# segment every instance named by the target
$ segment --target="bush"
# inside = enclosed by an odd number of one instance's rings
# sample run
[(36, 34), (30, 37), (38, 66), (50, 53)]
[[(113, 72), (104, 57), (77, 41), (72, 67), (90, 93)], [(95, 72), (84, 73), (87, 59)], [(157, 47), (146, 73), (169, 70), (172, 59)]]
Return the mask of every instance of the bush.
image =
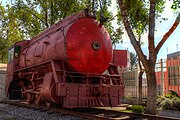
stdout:
[(161, 106), (161, 104), (166, 98), (163, 96), (159, 96), (156, 101), (156, 105), (159, 106)]
[(171, 99), (167, 98), (161, 102), (160, 106), (162, 106), (162, 109), (167, 110), (172, 110), (172, 103)]
[(176, 97), (175, 96), (172, 100), (172, 109), (178, 111), (180, 111), (180, 98)]
[(171, 93), (167, 94), (166, 93), (165, 97), (171, 99), (173, 97)]
[(139, 113), (143, 113), (144, 111), (144, 107), (140, 105), (133, 105), (132, 110), (134, 112)]
[(175, 91), (171, 90), (170, 89), (170, 93), (166, 95), (164, 96), (166, 97), (160, 96), (158, 97), (156, 102), (157, 106), (158, 106), (165, 110), (173, 110), (180, 111), (180, 97), (179, 96)]
[(159, 105), (162, 109), (167, 110), (173, 110), (180, 111), (180, 98), (178, 97), (173, 97), (170, 99), (171, 98), (166, 98), (164, 99), (163, 97), (163, 101), (161, 98), (161, 100), (157, 100), (158, 103), (161, 103)]

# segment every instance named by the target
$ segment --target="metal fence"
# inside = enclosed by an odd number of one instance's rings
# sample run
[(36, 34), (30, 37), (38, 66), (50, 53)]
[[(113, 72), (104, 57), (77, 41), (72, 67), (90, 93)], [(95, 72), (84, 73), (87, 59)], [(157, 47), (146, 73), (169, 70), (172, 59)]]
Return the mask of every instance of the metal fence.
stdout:
[[(121, 74), (123, 79), (125, 88), (124, 89), (124, 98), (128, 99), (131, 98), (139, 98), (139, 81), (138, 77), (139, 73), (139, 69), (138, 67), (132, 70), (127, 69), (129, 68), (120, 68), (118, 69), (120, 74)], [(159, 60), (156, 64), (156, 68), (155, 68), (156, 73), (157, 87), (157, 95), (163, 95), (164, 93), (164, 84), (166, 76), (167, 76), (166, 71), (166, 60)], [(147, 98), (147, 82), (145, 73), (143, 74), (142, 85), (142, 96), (143, 98)]]
[[(132, 70), (127, 69), (129, 68), (119, 68), (119, 71), (122, 76), (125, 88), (124, 89), (124, 98), (129, 99), (134, 98), (138, 98), (139, 94), (139, 83), (138, 76), (139, 70), (140, 69), (136, 68)], [(147, 96), (147, 88), (146, 79), (144, 77), (146, 75), (143, 75), (143, 79), (142, 89), (143, 95), (142, 93), (143, 98), (146, 98)]]

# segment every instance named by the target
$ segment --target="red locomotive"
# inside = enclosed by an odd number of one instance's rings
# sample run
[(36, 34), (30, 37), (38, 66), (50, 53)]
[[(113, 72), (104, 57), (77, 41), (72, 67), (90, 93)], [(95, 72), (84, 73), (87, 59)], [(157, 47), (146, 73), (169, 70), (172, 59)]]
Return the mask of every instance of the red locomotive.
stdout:
[[(9, 58), (7, 71), (6, 92), (10, 99), (25, 98), (28, 103), (33, 103), (40, 104), (44, 103), (48, 105), (53, 104), (57, 104), (62, 107), (67, 108), (101, 106), (115, 106), (120, 104), (120, 99), (123, 94), (123, 84), (120, 76), (117, 70), (117, 66), (110, 65), (112, 58), (112, 44), (108, 33), (104, 27), (91, 15), (86, 10), (68, 17), (47, 29), (37, 36), (30, 40), (26, 40), (15, 43), (9, 50)], [(101, 74), (106, 70), (108, 70), (109, 74)]]

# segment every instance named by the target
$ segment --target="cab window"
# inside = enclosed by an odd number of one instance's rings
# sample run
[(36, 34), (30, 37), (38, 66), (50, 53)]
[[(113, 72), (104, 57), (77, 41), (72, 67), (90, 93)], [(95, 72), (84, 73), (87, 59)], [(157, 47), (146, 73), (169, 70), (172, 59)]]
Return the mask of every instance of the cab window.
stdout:
[(12, 49), (11, 47), (8, 51), (8, 63), (9, 63), (13, 60), (14, 56), (14, 46)]
[(21, 50), (21, 46), (15, 46), (14, 56), (17, 58), (17, 56), (18, 58)]

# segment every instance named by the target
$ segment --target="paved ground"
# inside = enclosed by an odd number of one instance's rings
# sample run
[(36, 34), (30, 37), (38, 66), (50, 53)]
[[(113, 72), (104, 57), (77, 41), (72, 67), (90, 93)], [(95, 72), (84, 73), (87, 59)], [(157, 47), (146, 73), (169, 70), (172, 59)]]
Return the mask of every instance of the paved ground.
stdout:
[(122, 104), (120, 105), (116, 106), (118, 107), (96, 107), (96, 108), (108, 110), (112, 110), (119, 111), (126, 110), (126, 107), (130, 105), (128, 104)]
[(54, 112), (50, 110), (33, 109), (21, 107), (11, 105), (7, 104), (0, 103), (0, 120), (86, 120), (75, 116), (74, 116), (66, 114)]
[(0, 120), (28, 120), (30, 119), (26, 119), (19, 116), (13, 115), (12, 115), (9, 113), (2, 110), (0, 110)]

